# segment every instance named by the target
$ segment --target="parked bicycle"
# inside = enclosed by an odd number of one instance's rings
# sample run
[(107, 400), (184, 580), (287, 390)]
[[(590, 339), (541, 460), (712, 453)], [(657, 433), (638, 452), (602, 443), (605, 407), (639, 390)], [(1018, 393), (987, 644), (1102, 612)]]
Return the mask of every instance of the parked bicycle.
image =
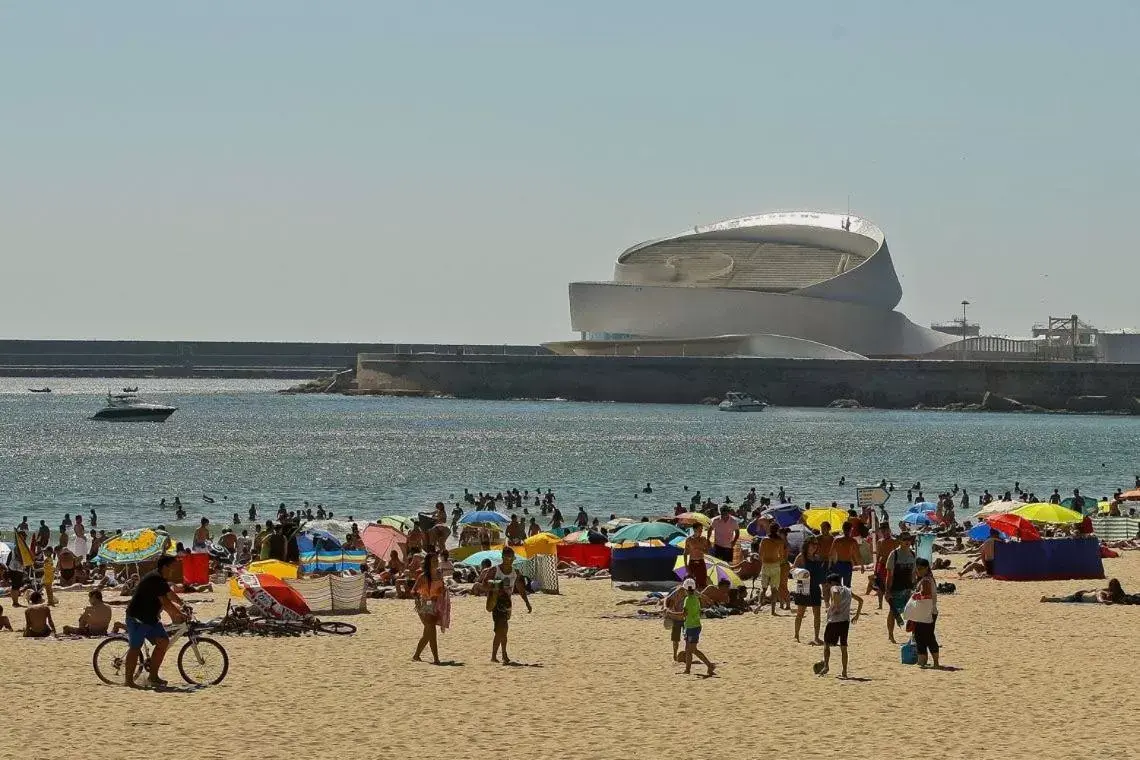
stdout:
[[(185, 621), (167, 628), (171, 650), (179, 639), (186, 638), (177, 656), (177, 667), (183, 679), (189, 684), (203, 686), (220, 684), (228, 672), (229, 660), (227, 652), (219, 642), (200, 634), (207, 627), (188, 615)], [(115, 685), (124, 684), (126, 671), (126, 659), (129, 648), (128, 638), (122, 634), (106, 638), (97, 646), (92, 657), (93, 666), (97, 676), (105, 683)], [(144, 640), (135, 676), (140, 677), (149, 670), (153, 649), (149, 642)]]
[(207, 631), (220, 635), (228, 635), (300, 636), (305, 633), (339, 635), (350, 635), (357, 632), (357, 627), (350, 623), (339, 621), (325, 621), (310, 615), (300, 620), (282, 620), (266, 615), (256, 606), (249, 607), (234, 605), (230, 601), (224, 616), (212, 620), (203, 625)]

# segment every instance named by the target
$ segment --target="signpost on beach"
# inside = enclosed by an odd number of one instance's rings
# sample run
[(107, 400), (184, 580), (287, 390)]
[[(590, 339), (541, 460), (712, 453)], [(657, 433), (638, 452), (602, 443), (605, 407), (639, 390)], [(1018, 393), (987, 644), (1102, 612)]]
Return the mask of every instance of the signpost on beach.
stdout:
[(879, 518), (876, 508), (883, 506), (890, 497), (890, 493), (887, 489), (880, 486), (871, 486), (869, 487), (857, 487), (857, 502), (860, 509), (871, 508), (872, 520), (872, 543), (873, 557), (878, 560), (878, 534)]

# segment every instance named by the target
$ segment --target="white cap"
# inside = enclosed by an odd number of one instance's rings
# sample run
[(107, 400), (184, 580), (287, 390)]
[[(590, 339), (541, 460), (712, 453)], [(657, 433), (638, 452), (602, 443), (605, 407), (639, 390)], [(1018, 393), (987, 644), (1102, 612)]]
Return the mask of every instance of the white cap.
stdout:
[(695, 580), (691, 578), (686, 578), (682, 585), (684, 589), (691, 589), (696, 590), (696, 585)]

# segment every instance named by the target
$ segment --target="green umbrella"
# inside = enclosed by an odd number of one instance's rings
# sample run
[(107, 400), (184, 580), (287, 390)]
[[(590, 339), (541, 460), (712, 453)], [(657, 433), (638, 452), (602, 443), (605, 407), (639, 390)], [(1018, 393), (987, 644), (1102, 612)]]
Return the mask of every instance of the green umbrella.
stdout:
[(671, 524), (659, 522), (642, 522), (627, 526), (609, 536), (612, 543), (647, 541), (654, 539), (660, 540), (667, 543), (670, 539), (686, 535), (681, 529)]
[(415, 524), (413, 518), (392, 515), (382, 517), (378, 520), (378, 524), (391, 526), (404, 533), (409, 532)]

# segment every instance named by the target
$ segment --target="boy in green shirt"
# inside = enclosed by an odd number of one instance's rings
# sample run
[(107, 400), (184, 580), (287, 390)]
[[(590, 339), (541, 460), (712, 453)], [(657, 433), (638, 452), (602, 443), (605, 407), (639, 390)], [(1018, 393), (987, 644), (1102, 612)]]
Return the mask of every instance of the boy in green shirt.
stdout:
[(684, 616), (683, 620), (685, 644), (684, 658), (685, 664), (685, 674), (690, 674), (694, 655), (706, 665), (708, 677), (715, 673), (715, 666), (697, 647), (701, 631), (701, 603), (704, 596), (697, 590), (695, 581), (689, 578), (684, 581), (683, 587), (686, 593), (683, 605)]

